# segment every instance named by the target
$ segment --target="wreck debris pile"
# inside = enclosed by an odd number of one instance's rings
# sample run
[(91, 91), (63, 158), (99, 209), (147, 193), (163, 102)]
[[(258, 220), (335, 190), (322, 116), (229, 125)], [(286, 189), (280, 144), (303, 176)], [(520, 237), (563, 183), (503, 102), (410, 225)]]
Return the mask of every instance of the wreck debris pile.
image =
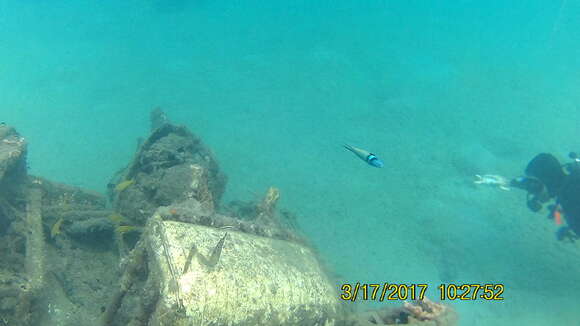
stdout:
[[(166, 325), (180, 323), (200, 325), (255, 324), (273, 322), (277, 325), (293, 325), (302, 321), (308, 324), (324, 321), (337, 320), (340, 310), (336, 297), (336, 291), (321, 267), (314, 252), (287, 220), (290, 214), (277, 212), (276, 205), (280, 197), (280, 191), (274, 187), (269, 188), (263, 199), (255, 203), (245, 203), (241, 206), (221, 207), (220, 200), (225, 188), (226, 179), (212, 153), (199, 139), (184, 127), (171, 124), (165, 114), (157, 109), (151, 115), (152, 133), (139, 147), (131, 163), (116, 176), (109, 186), (109, 193), (115, 212), (130, 225), (140, 227), (140, 236), (134, 250), (127, 254), (124, 261), (128, 261), (119, 291), (113, 296), (102, 321), (103, 325), (123, 324), (137, 316), (147, 325)], [(136, 251), (147, 248), (141, 268), (134, 267)], [(150, 291), (160, 291), (156, 296)], [(136, 290), (127, 291), (130, 286)]]
[[(86, 279), (81, 279), (79, 275), (89, 269), (91, 265), (83, 261), (76, 261), (72, 253), (74, 246), (71, 241), (75, 232), (79, 232), (77, 244), (86, 243), (94, 233), (90, 228), (82, 228), (83, 223), (93, 223), (109, 215), (110, 211), (105, 208), (105, 200), (103, 196), (74, 187), (53, 182), (43, 178), (28, 175), (26, 162), (27, 142), (11, 127), (1, 123), (0, 128), (0, 247), (4, 250), (0, 250), (0, 322), (9, 325), (36, 325), (38, 320), (47, 320), (47, 293), (64, 293), (78, 304), (85, 304), (80, 300), (74, 300), (77, 293), (82, 291), (81, 283), (87, 284)], [(85, 256), (95, 256), (86, 251)], [(103, 280), (111, 276), (104, 275)], [(96, 243), (103, 239), (96, 239)]]
[(291, 222), (292, 216), (286, 212), (278, 212), (276, 205), (281, 193), (277, 188), (271, 187), (261, 202), (255, 203), (245, 203), (242, 210), (230, 205), (221, 208), (220, 200), (225, 189), (226, 177), (220, 170), (217, 161), (209, 148), (205, 146), (199, 138), (190, 132), (185, 127), (172, 124), (161, 109), (155, 109), (151, 114), (151, 134), (139, 147), (134, 157), (127, 167), (120, 171), (109, 184), (109, 194), (115, 213), (125, 219), (126, 225), (142, 227), (159, 207), (162, 219), (215, 227), (228, 227), (239, 231), (267, 237), (300, 242), (304, 241)]
[[(26, 174), (26, 141), (11, 127), (0, 125), (0, 246), (8, 250), (0, 251), (0, 324), (37, 325), (40, 319), (44, 325), (104, 325), (108, 326), (213, 325), (320, 325), (353, 326), (385, 325), (456, 326), (457, 315), (451, 308), (428, 300), (406, 303), (402, 307), (384, 309), (360, 314), (350, 313), (339, 303), (337, 289), (326, 273), (315, 251), (298, 231), (293, 214), (277, 208), (281, 194), (278, 188), (270, 187), (262, 199), (252, 202), (235, 202), (225, 205), (220, 203), (227, 181), (210, 149), (185, 127), (172, 124), (162, 110), (156, 109), (151, 114), (151, 134), (139, 146), (131, 162), (116, 174), (108, 186), (108, 199), (99, 194)], [(56, 312), (66, 307), (71, 313), (65, 322)], [(53, 307), (60, 300), (60, 308)]]
[(202, 143), (200, 139), (188, 131), (186, 127), (166, 123), (153, 130), (150, 136), (141, 145), (132, 162), (118, 174), (116, 178), (110, 183), (109, 192), (115, 211), (125, 217), (133, 224), (143, 226), (159, 206), (167, 206), (188, 199), (195, 199), (204, 204), (210, 214), (225, 190), (226, 178), (220, 171), (218, 164), (210, 150)]
[(0, 128), (0, 244), (3, 249), (0, 253), (0, 305), (1, 309), (10, 313), (9, 317), (2, 317), (4, 322), (9, 321), (20, 320), (22, 325), (30, 325), (32, 318), (33, 301), (43, 284), (43, 254), (44, 242), (42, 238), (42, 231), (40, 211), (40, 194), (35, 191), (28, 193), (26, 189), (27, 180), (26, 169), (26, 161), (27, 143), (12, 127), (2, 124)]

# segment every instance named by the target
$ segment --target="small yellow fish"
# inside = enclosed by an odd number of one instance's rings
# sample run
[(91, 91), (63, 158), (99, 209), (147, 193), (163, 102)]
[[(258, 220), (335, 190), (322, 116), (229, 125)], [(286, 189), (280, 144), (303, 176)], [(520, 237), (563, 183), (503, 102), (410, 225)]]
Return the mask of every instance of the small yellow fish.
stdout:
[(53, 225), (50, 232), (52, 240), (53, 239), (58, 235), (61, 234), (61, 227), (64, 220), (62, 219), (64, 218), (59, 218)]
[(120, 214), (115, 212), (110, 215), (109, 214), (109, 219), (116, 224), (120, 224), (121, 222), (126, 221), (126, 218)]
[(115, 192), (119, 193), (121, 192), (130, 186), (135, 183), (134, 179), (130, 179), (132, 180), (127, 180), (123, 181), (116, 185), (114, 189), (115, 191)]
[(126, 225), (123, 225), (116, 227), (116, 231), (121, 234), (123, 234), (136, 231), (138, 230), (138, 227), (134, 226)]

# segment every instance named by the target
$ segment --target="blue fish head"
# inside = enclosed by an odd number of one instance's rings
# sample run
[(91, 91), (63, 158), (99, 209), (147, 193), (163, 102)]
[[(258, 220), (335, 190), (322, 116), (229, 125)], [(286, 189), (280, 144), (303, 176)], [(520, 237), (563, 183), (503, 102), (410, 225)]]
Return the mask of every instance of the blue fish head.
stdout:
[(384, 162), (376, 157), (374, 157), (368, 161), (368, 164), (374, 167), (378, 168), (382, 168), (384, 166)]

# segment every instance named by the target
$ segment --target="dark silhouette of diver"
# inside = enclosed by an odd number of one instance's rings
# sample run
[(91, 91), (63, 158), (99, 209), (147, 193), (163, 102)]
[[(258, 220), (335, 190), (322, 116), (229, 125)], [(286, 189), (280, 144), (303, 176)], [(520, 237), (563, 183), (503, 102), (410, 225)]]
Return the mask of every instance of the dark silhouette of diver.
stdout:
[(563, 215), (567, 225), (559, 228), (556, 234), (559, 240), (569, 240), (574, 241), (580, 237), (580, 158), (577, 154), (572, 152), (569, 155), (573, 162), (562, 164), (552, 155), (547, 153), (542, 153), (535, 156), (528, 164), (525, 170), (525, 175), (511, 180), (510, 185), (527, 191), (527, 205), (532, 211), (536, 212), (540, 211), (545, 203), (554, 200), (554, 204), (549, 206), (550, 212), (549, 217), (554, 219), (558, 225), (561, 224), (561, 216)]

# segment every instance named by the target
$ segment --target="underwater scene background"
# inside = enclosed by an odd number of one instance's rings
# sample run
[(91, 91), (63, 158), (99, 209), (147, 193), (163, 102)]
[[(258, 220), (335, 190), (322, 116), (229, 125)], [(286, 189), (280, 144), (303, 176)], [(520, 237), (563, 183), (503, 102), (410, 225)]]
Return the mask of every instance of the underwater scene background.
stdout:
[[(539, 152), (551, 152), (564, 161), (569, 151), (580, 150), (580, 46), (580, 2), (574, 0), (509, 2), (460, 0), (440, 2), (384, 0), (255, 1), (165, 0), (88, 1), (8, 0), (0, 1), (0, 117), (28, 139), (30, 173), (104, 193), (112, 174), (127, 163), (149, 126), (149, 110), (160, 105), (173, 121), (186, 125), (212, 148), (229, 183), (223, 201), (257, 198), (272, 184), (281, 189), (281, 206), (296, 213), (301, 228), (342, 283), (429, 283), (429, 296), (437, 300), (436, 285), (443, 283), (505, 283), (504, 301), (447, 301), (460, 315), (460, 325), (580, 325), (580, 245), (556, 241), (554, 221), (545, 218), (547, 211), (533, 213), (525, 205), (525, 192), (474, 185), (475, 174), (497, 174), (512, 178), (522, 174), (527, 162)], [(344, 142), (370, 150), (386, 163), (382, 169), (371, 168), (342, 148)], [(397, 303), (357, 302), (360, 308)]]

